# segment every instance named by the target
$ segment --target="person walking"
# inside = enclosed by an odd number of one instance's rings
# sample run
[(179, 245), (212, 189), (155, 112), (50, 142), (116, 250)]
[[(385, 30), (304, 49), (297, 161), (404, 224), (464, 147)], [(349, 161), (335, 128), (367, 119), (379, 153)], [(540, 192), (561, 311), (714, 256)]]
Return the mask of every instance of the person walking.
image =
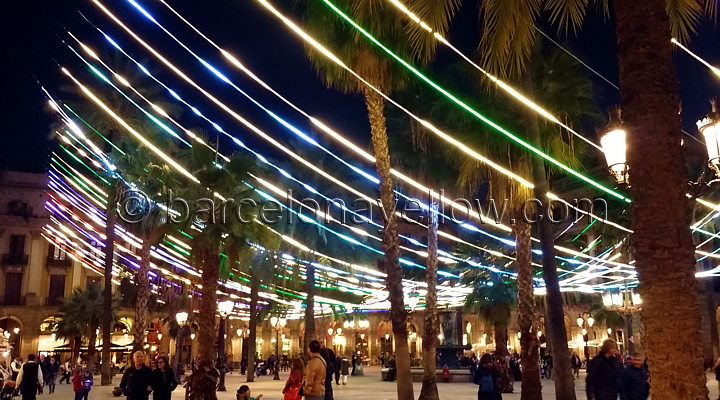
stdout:
[(327, 400), (334, 400), (333, 394), (333, 390), (332, 386), (333, 376), (335, 372), (335, 360), (336, 358), (334, 353), (331, 349), (327, 348), (323, 348), (320, 353), (326, 364), (325, 392), (324, 399)]
[(305, 382), (302, 389), (306, 400), (325, 400), (325, 382), (327, 367), (325, 360), (320, 356), (321, 346), (317, 340), (314, 340), (309, 343), (308, 347), (310, 358), (306, 368)]
[(615, 341), (611, 339), (606, 339), (603, 343), (600, 349), (600, 353), (588, 362), (586, 382), (587, 400), (617, 400), (619, 390), (618, 383), (622, 367), (616, 356), (617, 350), (617, 345)]
[(639, 353), (633, 353), (631, 360), (631, 364), (624, 368), (620, 375), (619, 391), (620, 391), (620, 400), (647, 400), (649, 393), (648, 372), (643, 365), (643, 359)]
[(27, 363), (23, 365), (18, 374), (17, 378), (16, 385), (22, 397), (22, 400), (35, 400), (38, 392), (42, 388), (43, 382), (43, 377), (40, 365), (35, 362), (35, 354), (29, 354)]
[(19, 355), (15, 357), (15, 358), (11, 363), (10, 365), (11, 369), (11, 380), (17, 382), (17, 378), (21, 370), (23, 363), (22, 364), (22, 359)]
[(302, 360), (296, 357), (292, 359), (291, 366), (291, 372), (282, 391), (283, 396), (283, 400), (301, 400), (302, 397), (299, 393), (305, 374), (305, 366)]
[(573, 352), (571, 356), (571, 366), (573, 371), (573, 375), (579, 378), (579, 373), (582, 362), (580, 358), (577, 354)]
[(170, 400), (173, 391), (174, 391), (178, 384), (174, 371), (169, 365), (169, 361), (167, 356), (160, 356), (156, 361), (156, 367), (153, 371), (152, 387), (153, 391), (153, 400)]
[(340, 372), (342, 379), (342, 385), (347, 385), (348, 377), (350, 373), (350, 361), (346, 358), (348, 357), (342, 357), (340, 364)]
[(478, 400), (501, 400), (501, 394), (498, 383), (498, 373), (491, 355), (487, 353), (480, 358), (479, 365), (473, 377), (474, 383), (478, 385)]
[(51, 356), (49, 359), (47, 368), (47, 374), (44, 375), (44, 384), (48, 389), (49, 393), (51, 394), (55, 392), (55, 381), (58, 373), (60, 369), (60, 365), (58, 360), (57, 360), (56, 356)]
[(62, 372), (62, 376), (58, 384), (62, 384), (64, 380), (67, 384), (71, 384), (70, 379), (72, 376), (72, 369), (69, 358), (67, 359), (63, 365)]
[(149, 395), (152, 391), (153, 374), (151, 369), (145, 363), (145, 354), (141, 351), (136, 351), (133, 355), (133, 365), (126, 369), (119, 386), (127, 398), (127, 400), (148, 400)]
[(341, 358), (338, 354), (333, 361), (334, 361), (334, 373), (335, 381), (336, 385), (340, 385), (340, 378)]

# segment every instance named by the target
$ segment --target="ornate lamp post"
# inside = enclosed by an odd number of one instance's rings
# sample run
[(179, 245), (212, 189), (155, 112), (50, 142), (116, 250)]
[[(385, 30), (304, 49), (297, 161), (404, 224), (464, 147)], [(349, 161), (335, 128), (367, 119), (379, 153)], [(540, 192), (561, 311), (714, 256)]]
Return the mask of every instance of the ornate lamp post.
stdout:
[(704, 137), (708, 155), (708, 164), (714, 171), (716, 175), (720, 176), (720, 113), (718, 110), (718, 103), (716, 99), (711, 99), (711, 111), (704, 119), (697, 122), (697, 125), (700, 132)]
[(225, 330), (226, 317), (231, 313), (234, 307), (234, 302), (229, 300), (218, 303), (218, 311), (220, 315), (218, 338), (218, 352), (217, 365), (216, 365), (220, 372), (220, 379), (218, 385), (217, 391), (226, 391), (225, 382)]
[(274, 367), (275, 371), (274, 372), (274, 376), (273, 380), (280, 380), (279, 373), (280, 338), (280, 332), (283, 330), (287, 323), (287, 319), (274, 316), (270, 319), (271, 325), (276, 333), (276, 364)]
[(605, 307), (618, 312), (623, 315), (625, 326), (625, 331), (626, 349), (630, 354), (634, 353), (633, 332), (632, 328), (633, 318), (633, 314), (639, 312), (642, 308), (642, 301), (638, 293), (631, 289), (619, 290), (621, 291), (608, 291), (603, 294), (603, 302)]
[(594, 324), (595, 320), (590, 314), (584, 313), (578, 317), (576, 321), (578, 325), (581, 329), (581, 333), (583, 337), (585, 345), (584, 348), (584, 354), (586, 359), (589, 359), (589, 354), (588, 341), (589, 337), (587, 329), (585, 329), (585, 325), (586, 326), (591, 329)]
[(188, 312), (177, 312), (175, 317), (179, 327), (178, 333), (176, 339), (176, 348), (174, 364), (175, 372), (177, 381), (181, 383), (181, 379), (184, 375), (184, 369), (183, 354), (185, 338), (189, 335), (190, 328), (187, 324), (188, 318)]
[[(626, 139), (627, 134), (621, 119), (620, 109), (616, 107), (610, 110), (610, 120), (608, 124), (600, 135), (600, 141), (610, 173), (618, 184), (629, 184), (628, 169), (626, 155), (627, 150)], [(711, 99), (711, 112), (704, 118), (696, 123), (705, 140), (708, 163), (714, 177), (710, 178), (706, 176), (707, 169), (703, 171), (696, 182), (689, 182), (692, 197), (700, 197), (720, 176), (720, 105), (716, 99)]]

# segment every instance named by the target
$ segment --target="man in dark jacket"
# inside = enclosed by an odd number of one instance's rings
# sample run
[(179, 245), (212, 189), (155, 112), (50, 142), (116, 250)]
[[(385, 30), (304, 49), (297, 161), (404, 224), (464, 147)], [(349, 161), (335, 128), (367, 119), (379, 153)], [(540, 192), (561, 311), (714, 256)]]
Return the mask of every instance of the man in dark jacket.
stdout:
[(647, 400), (649, 393), (648, 372), (643, 365), (643, 359), (638, 352), (632, 355), (631, 364), (624, 368), (620, 376), (620, 384), (619, 382), (620, 396), (621, 400)]
[(28, 362), (22, 366), (17, 378), (16, 386), (22, 396), (22, 400), (35, 400), (39, 389), (42, 388), (43, 381), (43, 377), (40, 365), (35, 362), (35, 354), (29, 354), (27, 358)]
[(606, 339), (603, 343), (600, 349), (600, 353), (591, 360), (588, 364), (587, 371), (586, 384), (587, 400), (617, 400), (619, 391), (618, 387), (618, 383), (622, 367), (615, 356), (617, 352), (617, 346), (614, 340), (610, 339)]
[(152, 390), (153, 375), (151, 369), (144, 363), (145, 359), (145, 354), (141, 351), (136, 351), (133, 355), (133, 366), (127, 368), (121, 380), (120, 387), (128, 400), (148, 400), (149, 396)]

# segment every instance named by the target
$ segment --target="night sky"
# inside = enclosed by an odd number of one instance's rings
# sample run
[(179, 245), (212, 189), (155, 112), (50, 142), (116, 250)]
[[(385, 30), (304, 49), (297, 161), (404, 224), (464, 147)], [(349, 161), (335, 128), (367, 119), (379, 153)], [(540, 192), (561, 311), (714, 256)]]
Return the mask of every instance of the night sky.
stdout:
[[(39, 90), (36, 79), (61, 98), (63, 94), (58, 87), (67, 82), (59, 72), (57, 64), (68, 66), (74, 74), (94, 88), (102, 87), (97, 80), (92, 80), (80, 63), (61, 43), (65, 26), (102, 54), (111, 54), (110, 47), (80, 15), (78, 10), (110, 35), (128, 52), (145, 63), (157, 77), (174, 87), (182, 96), (198, 106), (203, 113), (220, 122), (224, 129), (259, 146), (264, 153), (274, 155), (270, 149), (250, 138), (251, 134), (162, 66), (89, 2), (65, 1), (27, 1), (6, 3), (0, 21), (2, 32), (2, 117), (4, 131), (0, 138), (0, 168), (41, 172), (47, 168), (49, 147), (49, 127), (55, 120)], [(172, 1), (173, 6), (209, 37), (230, 51), (278, 91), (313, 115), (317, 115), (361, 144), (369, 143), (369, 129), (363, 101), (358, 95), (348, 95), (326, 88), (306, 59), (302, 42), (254, 1), (222, 0), (205, 1)], [(151, 23), (143, 18), (125, 1), (116, 0), (104, 2), (135, 31), (183, 69), (200, 84), (252, 121), (275, 136), (287, 137), (287, 133), (240, 95), (213, 77), (188, 54)], [(167, 28), (251, 95), (299, 127), (310, 129), (304, 119), (224, 61), (217, 51), (194, 33), (159, 3), (140, 1)], [(575, 54), (612, 81), (617, 82), (614, 27), (594, 10), (589, 16), (578, 37), (560, 38)], [(709, 110), (708, 98), (720, 95), (719, 81), (704, 67), (684, 53), (676, 52), (676, 61), (686, 130), (697, 135), (694, 123)], [(449, 36), (451, 41), (466, 51), (473, 51), (477, 36), (477, 2), (467, 1), (455, 19)], [(720, 66), (720, 38), (716, 28), (707, 23), (703, 25), (689, 47), (712, 64)], [(619, 100), (618, 91), (594, 76), (599, 109), (605, 109)], [(430, 76), (439, 76), (455, 56), (442, 52), (431, 68)], [(300, 20), (294, 1), (278, 0), (273, 4)], [(185, 113), (179, 120), (190, 127), (202, 126), (200, 121)], [(552, 33), (552, 27), (543, 27), (544, 31)]]

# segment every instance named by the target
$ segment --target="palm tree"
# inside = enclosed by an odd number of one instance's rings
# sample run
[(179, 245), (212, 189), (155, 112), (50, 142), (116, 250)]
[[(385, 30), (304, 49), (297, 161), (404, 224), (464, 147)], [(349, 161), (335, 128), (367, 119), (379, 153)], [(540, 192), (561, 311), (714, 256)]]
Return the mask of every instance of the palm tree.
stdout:
[[(402, 118), (395, 118), (392, 112), (389, 118), (389, 125), (393, 131), (402, 134), (393, 136), (389, 139), (393, 149), (392, 156), (405, 171), (413, 171), (418, 178), (436, 192), (440, 189), (450, 189), (446, 185), (455, 181), (457, 174), (457, 168), (445, 158), (445, 154), (438, 147), (430, 145), (429, 135), (415, 123), (407, 125)], [(425, 297), (424, 322), (422, 342), (423, 351), (422, 356), (423, 374), (420, 400), (434, 400), (439, 399), (436, 374), (437, 364), (437, 347), (440, 322), (438, 316), (437, 302), (438, 266), (438, 214), (439, 208), (438, 199), (430, 199), (429, 206), (433, 210), (422, 216), (422, 221), (427, 224), (427, 253), (425, 275), (425, 281), (427, 285), (427, 293)], [(415, 199), (424, 199), (429, 193), (419, 193), (411, 188), (406, 188)], [(416, 92), (411, 89), (406, 91), (409, 96), (414, 96)], [(422, 153), (424, 157), (418, 157), (418, 152)]]
[[(220, 252), (230, 252), (233, 264), (241, 250), (249, 248), (250, 242), (267, 236), (259, 233), (263, 228), (256, 224), (244, 224), (234, 216), (225, 214), (225, 203), (216, 204), (211, 200), (216, 192), (227, 198), (254, 198), (253, 192), (241, 182), (248, 179), (247, 173), (253, 171), (257, 168), (255, 159), (236, 154), (230, 157), (230, 161), (223, 165), (217, 162), (217, 154), (205, 147), (196, 146), (191, 149), (183, 150), (177, 153), (179, 158), (185, 160), (183, 164), (204, 184), (200, 186), (189, 183), (181, 186), (177, 195), (199, 208), (189, 215), (184, 215), (180, 218), (187, 227), (187, 231), (195, 232), (191, 241), (193, 262), (196, 266), (202, 270), (201, 277), (202, 288), (198, 316), (198, 366), (197, 376), (191, 376), (191, 381), (202, 385), (213, 380), (214, 374), (211, 367), (215, 364), (214, 348), (216, 335), (215, 324), (217, 305), (217, 291), (222, 269), (227, 277), (227, 268), (221, 268)], [(198, 399), (216, 398), (215, 392), (192, 391), (194, 397)], [(190, 225), (194, 225), (197, 230), (190, 230)], [(248, 220), (249, 216), (244, 214), (243, 219)]]
[[(644, 342), (654, 383), (651, 389), (653, 398), (662, 399), (689, 398), (707, 398), (707, 389), (703, 370), (699, 334), (699, 318), (692, 240), (688, 227), (690, 208), (685, 195), (687, 180), (681, 146), (681, 124), (677, 111), (678, 99), (677, 82), (672, 58), (671, 35), (686, 41), (703, 15), (717, 16), (717, 2), (702, 0), (675, 1), (614, 1), (620, 77), (621, 105), (626, 116), (625, 124), (628, 131), (628, 162), (631, 180), (633, 240), (636, 248), (635, 264), (640, 282), (639, 289), (644, 301), (643, 319), (647, 332)], [(488, 63), (521, 75), (535, 39), (535, 21), (540, 18), (540, 7), (546, 7), (552, 20), (564, 31), (577, 30), (581, 25), (590, 2), (586, 0), (573, 2), (527, 0), (508, 8), (506, 1), (485, 0), (482, 5), (484, 32), (481, 50)], [(570, 384), (562, 373), (561, 380), (568, 382), (566, 387), (556, 380), (558, 398), (574, 398)], [(681, 350), (672, 345), (673, 339), (681, 335), (688, 338), (689, 345)], [(550, 318), (550, 334), (560, 329), (558, 318)], [(548, 290), (548, 297), (554, 310), (557, 297)], [(681, 379), (677, 371), (688, 371)], [(657, 215), (669, 215), (661, 220), (656, 219)], [(603, 1), (604, 10), (608, 11), (608, 2)], [(666, 200), (662, 202), (654, 201), (660, 196)]]
[[(414, 399), (411, 376), (407, 326), (407, 314), (404, 307), (402, 284), (402, 272), (399, 262), (399, 245), (396, 218), (392, 212), (395, 206), (394, 185), (390, 170), (391, 166), (386, 124), (384, 99), (377, 93), (364, 86), (343, 70), (325, 59), (322, 55), (308, 48), (308, 57), (328, 86), (347, 92), (359, 93), (364, 96), (370, 127), (371, 139), (380, 186), (380, 199), (384, 212), (383, 247), (385, 258), (379, 265), (387, 274), (387, 283), (391, 308), (390, 314), (396, 345), (397, 388), (399, 400)], [(407, 78), (397, 64), (382, 56), (358, 34), (333, 15), (319, 2), (310, 1), (305, 4), (305, 21), (308, 29), (339, 54), (341, 59), (376, 87), (386, 93), (403, 87)], [(394, 43), (407, 43), (398, 39), (404, 36), (404, 27), (397, 13), (372, 1), (362, 0), (345, 0), (340, 2), (340, 7), (350, 11), (353, 17), (381, 37)], [(426, 61), (434, 55), (434, 43), (430, 36), (419, 32), (413, 27), (410, 31), (415, 31), (415, 42), (413, 47), (403, 46), (404, 53)], [(432, 28), (444, 33), (449, 23), (449, 16), (453, 14), (437, 7), (445, 7), (445, 2), (424, 1), (423, 17), (430, 15), (440, 17), (431, 21), (438, 24)], [(454, 10), (460, 1), (450, 1)]]
[(490, 276), (485, 272), (474, 272), (463, 277), (465, 281), (473, 285), (473, 290), (465, 301), (464, 310), (475, 314), (487, 323), (493, 326), (494, 332), (494, 339), (496, 347), (495, 358), (499, 365), (499, 387), (502, 392), (509, 393), (513, 392), (513, 387), (509, 364), (509, 352), (507, 347), (508, 337), (507, 329), (510, 323), (512, 311), (516, 305), (517, 295), (515, 285), (511, 282), (500, 278), (496, 275)]
[[(522, 207), (531, 195), (530, 190), (509, 180), (474, 160), (452, 151), (436, 151), (448, 161), (428, 159), (429, 166), (452, 163), (447, 172), (455, 175), (459, 189), (468, 197), (475, 197), (480, 193), (487, 193), (488, 198), (494, 200), (499, 213), (507, 206), (516, 222), (511, 225), (516, 242), (514, 267), (517, 272), (518, 306), (518, 319), (520, 331), (527, 334), (521, 335), (521, 361), (524, 369), (522, 399), (541, 399), (541, 385), (538, 366), (539, 344), (533, 326), (536, 322), (531, 245), (531, 227), (521, 217)], [(582, 120), (593, 120), (600, 116), (594, 104), (590, 82), (573, 59), (560, 51), (544, 52), (538, 46), (533, 53), (532, 74), (535, 85), (542, 90), (539, 99), (545, 107), (559, 115), (570, 125), (576, 125)], [(441, 99), (415, 106), (446, 129), (455, 133), (459, 139), (499, 160), (503, 160), (522, 176), (530, 175), (530, 160), (527, 154), (483, 128), (478, 129), (476, 122)], [(473, 88), (481, 95), (474, 99), (485, 110), (504, 125), (522, 131), (525, 122), (516, 118), (517, 106), (499, 93), (488, 93), (487, 85), (478, 86), (476, 72), (463, 65), (449, 67), (443, 83), (446, 87), (456, 88), (458, 92)], [(574, 143), (572, 139), (561, 134), (551, 124), (539, 125), (544, 151), (554, 154), (567, 165), (581, 168), (581, 161), (584, 150), (582, 143)], [(435, 144), (426, 130), (413, 130), (414, 142), (431, 143), (423, 145), (432, 149), (441, 148), (441, 143)], [(423, 86), (410, 90), (410, 96), (424, 98), (429, 89)], [(485, 207), (493, 206), (486, 201)]]
[[(135, 303), (135, 321), (133, 325), (133, 351), (142, 351), (148, 322), (148, 303), (151, 293), (149, 283), (149, 276), (151, 259), (150, 254), (152, 247), (157, 245), (169, 230), (174, 228), (167, 224), (167, 212), (157, 204), (165, 202), (173, 190), (177, 190), (179, 184), (169, 165), (156, 163), (152, 155), (143, 148), (132, 148), (125, 146), (126, 150), (123, 155), (117, 157), (116, 165), (123, 171), (123, 177), (127, 180), (132, 182), (137, 186), (132, 188), (121, 187), (115, 191), (119, 204), (123, 205), (124, 213), (143, 216), (140, 220), (136, 221), (132, 218), (123, 219), (128, 230), (139, 237), (143, 241), (138, 253), (140, 267), (137, 272), (135, 281), (137, 288)], [(154, 141), (162, 143), (162, 147), (173, 153), (173, 146), (171, 142), (162, 137), (157, 137)], [(138, 189), (142, 191), (143, 196), (138, 196)]]
[[(111, 163), (115, 164), (128, 154), (121, 147), (130, 152), (140, 149), (138, 145), (127, 140), (125, 136), (120, 134), (123, 129), (114, 119), (109, 118), (84, 97), (81, 93), (76, 107), (90, 124), (107, 137), (103, 150)], [(117, 222), (117, 206), (123, 183), (115, 171), (108, 170), (106, 178), (110, 183), (108, 193), (108, 211), (106, 215), (105, 236), (103, 284), (105, 288), (112, 288), (112, 273), (114, 262), (115, 227)], [(115, 91), (111, 91), (105, 100), (112, 110), (131, 125), (148, 134), (158, 133), (158, 129), (138, 110)], [(115, 53), (103, 57), (111, 68), (131, 82), (140, 82), (145, 78), (135, 65)], [(112, 291), (105, 291), (104, 296), (104, 310), (101, 321), (103, 343), (109, 343), (111, 339), (113, 321), (111, 319), (113, 303)], [(111, 352), (109, 346), (104, 346), (102, 352), (101, 385), (112, 385), (112, 373)], [(149, 99), (157, 98), (162, 89), (158, 86), (142, 87), (134, 86)], [(180, 109), (175, 105), (160, 100), (153, 102), (169, 113), (174, 114)], [(133, 343), (136, 348), (138, 337), (144, 336), (146, 317), (137, 327)], [(146, 298), (148, 290), (139, 289), (140, 298)], [(137, 335), (137, 329), (142, 328), (141, 335)], [(66, 90), (76, 93), (75, 87)], [(146, 257), (141, 260), (141, 265), (145, 264)]]
[[(96, 351), (97, 331), (100, 323), (100, 319), (103, 312), (103, 291), (97, 284), (90, 284), (84, 290), (79, 288), (74, 289), (70, 296), (65, 300), (59, 310), (62, 316), (57, 328), (57, 333), (59, 337), (72, 340), (73, 362), (77, 361), (78, 356), (83, 337), (87, 339), (88, 343), (88, 355), (87, 368), (92, 371), (94, 368)], [(110, 342), (103, 342), (103, 348), (110, 347)], [(110, 317), (114, 319), (114, 310)]]

